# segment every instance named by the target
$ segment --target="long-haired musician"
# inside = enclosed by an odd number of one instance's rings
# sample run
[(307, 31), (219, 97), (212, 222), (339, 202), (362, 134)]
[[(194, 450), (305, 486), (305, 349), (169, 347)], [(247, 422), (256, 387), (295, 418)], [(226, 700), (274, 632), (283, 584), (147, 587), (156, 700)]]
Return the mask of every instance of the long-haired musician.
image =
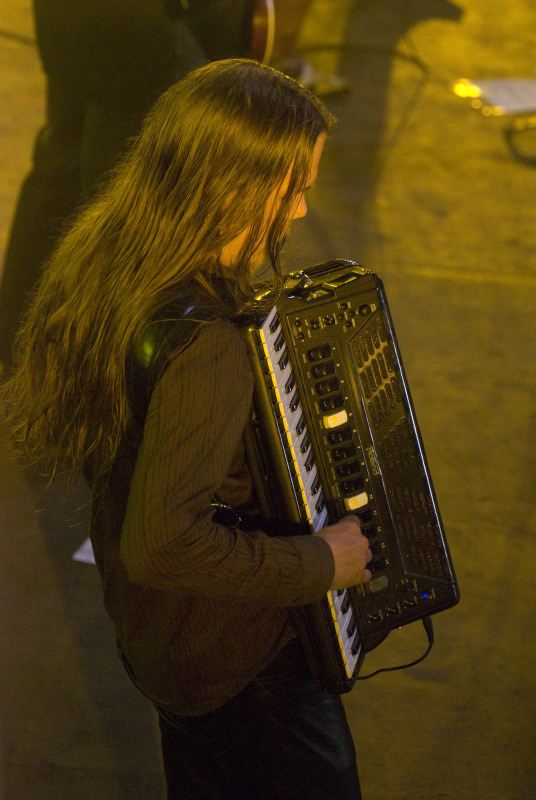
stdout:
[(370, 550), (356, 517), (350, 516), (314, 535), (269, 536), (255, 523), (255, 499), (242, 439), (252, 399), (252, 377), (241, 325), (255, 307), (251, 273), (266, 257), (276, 290), (281, 284), (279, 254), (292, 220), (306, 214), (305, 192), (315, 179), (331, 118), (320, 102), (288, 77), (255, 62), (228, 59), (199, 68), (161, 96), (129, 152), (97, 198), (81, 212), (51, 258), (18, 339), (15, 373), (5, 388), (13, 436), (30, 456), (83, 473), (92, 490), (91, 537), (107, 610), (114, 623), (120, 655), (130, 678), (158, 709), (169, 799), (356, 800), (360, 795), (354, 748), (339, 697), (326, 693), (310, 671), (292, 621), (291, 609), (320, 599), (328, 590), (370, 580)]

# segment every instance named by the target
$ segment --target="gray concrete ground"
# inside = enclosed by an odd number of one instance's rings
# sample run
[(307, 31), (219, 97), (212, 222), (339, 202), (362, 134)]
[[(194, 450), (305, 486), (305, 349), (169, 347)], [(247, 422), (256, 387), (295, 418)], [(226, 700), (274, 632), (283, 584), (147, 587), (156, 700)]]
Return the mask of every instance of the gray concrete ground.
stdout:
[[(430, 657), (418, 667), (362, 682), (344, 698), (357, 747), (365, 800), (533, 800), (535, 777), (534, 576), (536, 572), (535, 421), (534, 384), (536, 297), (536, 169), (512, 156), (503, 137), (505, 118), (486, 118), (452, 93), (450, 83), (459, 78), (535, 78), (536, 6), (528, 0), (461, 0), (458, 8), (438, 0), (316, 0), (302, 40), (315, 62), (349, 77), (353, 91), (330, 104), (340, 121), (326, 152), (308, 218), (295, 226), (285, 262), (289, 269), (336, 257), (356, 259), (377, 271), (384, 280), (462, 593), (460, 606), (435, 617), (436, 643)], [(1, 717), (0, 797), (4, 799), (156, 800), (163, 797), (155, 721), (150, 706), (131, 688), (114, 656), (111, 628), (101, 609), (96, 571), (70, 558), (85, 536), (83, 508), (67, 524), (61, 507), (35, 514), (44, 502), (37, 479), (20, 476), (2, 455), (0, 466), (0, 663)], [(43, 79), (34, 46), (29, 0), (6, 0), (0, 30), (0, 57), (3, 79), (0, 89), (0, 246), (4, 247), (18, 187), (28, 167), (33, 137), (43, 115)], [(423, 628), (418, 623), (396, 632), (365, 661), (365, 672), (411, 660), (426, 648)]]

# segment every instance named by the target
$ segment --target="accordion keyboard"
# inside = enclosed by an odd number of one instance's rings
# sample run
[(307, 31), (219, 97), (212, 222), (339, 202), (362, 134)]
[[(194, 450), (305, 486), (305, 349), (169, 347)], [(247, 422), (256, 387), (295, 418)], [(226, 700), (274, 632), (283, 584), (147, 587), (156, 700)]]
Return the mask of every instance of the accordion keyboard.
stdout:
[[(302, 508), (313, 531), (319, 531), (329, 522), (325, 496), (317, 466), (311, 440), (282, 329), (278, 310), (274, 307), (259, 330), (265, 357), (264, 371), (270, 378), (272, 385), (272, 402), (278, 410), (278, 417), (284, 436), (291, 471), (301, 497)], [(353, 608), (349, 589), (328, 592), (326, 602), (331, 617), (332, 631), (346, 676), (350, 680), (362, 655), (361, 640), (357, 630), (357, 621)], [(348, 511), (367, 505), (368, 499), (366, 492), (359, 492), (348, 499)], [(327, 428), (337, 427), (345, 422), (340, 413), (327, 413), (323, 422)]]

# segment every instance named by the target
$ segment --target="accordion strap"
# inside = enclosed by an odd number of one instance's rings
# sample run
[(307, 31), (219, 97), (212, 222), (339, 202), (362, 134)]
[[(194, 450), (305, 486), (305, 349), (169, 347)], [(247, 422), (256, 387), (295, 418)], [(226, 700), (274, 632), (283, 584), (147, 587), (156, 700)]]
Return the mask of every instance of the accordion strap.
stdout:
[(183, 298), (182, 300), (164, 308), (158, 315), (143, 331), (127, 364), (127, 378), (131, 408), (138, 423), (143, 427), (154, 387), (167, 368), (173, 357), (190, 345), (198, 335), (201, 325), (217, 318), (214, 311), (199, 306), (190, 298)]

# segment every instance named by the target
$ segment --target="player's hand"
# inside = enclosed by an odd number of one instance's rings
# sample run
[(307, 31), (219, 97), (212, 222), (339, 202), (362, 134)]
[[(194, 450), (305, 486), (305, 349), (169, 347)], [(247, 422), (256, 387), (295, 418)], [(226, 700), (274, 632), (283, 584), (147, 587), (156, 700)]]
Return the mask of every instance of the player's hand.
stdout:
[(362, 533), (359, 519), (355, 515), (350, 515), (327, 527), (315, 534), (325, 539), (332, 549), (335, 565), (335, 574), (333, 582), (330, 588), (335, 590), (371, 581), (371, 572), (366, 565), (373, 559), (368, 540)]

